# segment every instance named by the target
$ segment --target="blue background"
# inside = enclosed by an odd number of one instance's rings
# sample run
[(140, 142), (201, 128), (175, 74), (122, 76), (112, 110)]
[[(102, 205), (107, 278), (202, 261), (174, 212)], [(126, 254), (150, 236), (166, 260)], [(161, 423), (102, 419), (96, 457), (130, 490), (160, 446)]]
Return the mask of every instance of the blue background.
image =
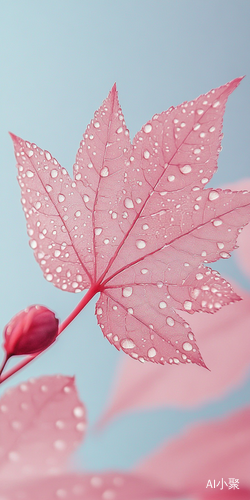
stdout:
[[(79, 300), (79, 296), (60, 291), (45, 281), (29, 246), (16, 178), (15, 160), (8, 130), (49, 150), (70, 173), (81, 137), (88, 123), (116, 80), (125, 119), (132, 137), (153, 114), (195, 97), (240, 75), (248, 75), (229, 99), (225, 115), (223, 147), (219, 160), (219, 169), (210, 185), (218, 186), (249, 176), (250, 96), (249, 24), (250, 14), (250, 1), (210, 0), (165, 1), (157, 0), (98, 1), (62, 0), (24, 1), (2, 0), (0, 28), (1, 63), (1, 117), (0, 121), (1, 161), (1, 316), (2, 329), (13, 315), (30, 304), (41, 303), (54, 310), (62, 320), (67, 316)], [(138, 460), (189, 423), (222, 415), (249, 403), (249, 380), (221, 399), (191, 410), (168, 408), (158, 411), (140, 412), (120, 417), (100, 433), (95, 433), (91, 428), (104, 408), (109, 394), (116, 367), (123, 354), (117, 352), (102, 336), (94, 315), (93, 300), (50, 350), (0, 388), (0, 394), (8, 387), (34, 376), (57, 373), (75, 375), (79, 392), (88, 409), (90, 431), (78, 455), (79, 464), (88, 469), (130, 468)], [(244, 287), (250, 289), (250, 282), (242, 275), (233, 257), (228, 261), (216, 264), (215, 268), (238, 281)]]

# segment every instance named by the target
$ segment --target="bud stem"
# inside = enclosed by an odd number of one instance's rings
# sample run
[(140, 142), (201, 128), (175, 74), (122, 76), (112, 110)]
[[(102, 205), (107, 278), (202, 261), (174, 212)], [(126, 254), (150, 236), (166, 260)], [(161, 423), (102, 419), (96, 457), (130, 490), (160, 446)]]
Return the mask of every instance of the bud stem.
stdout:
[[(91, 287), (76, 307), (70, 314), (59, 326), (58, 333), (58, 337), (82, 310), (87, 304), (94, 296), (94, 295), (100, 291), (100, 286), (99, 282), (91, 286)], [(11, 369), (2, 376), (1, 375), (7, 362), (9, 358), (7, 354), (0, 370), (0, 384), (2, 383), (23, 368), (44, 351), (35, 353), (31, 356), (26, 357), (26, 358)]]

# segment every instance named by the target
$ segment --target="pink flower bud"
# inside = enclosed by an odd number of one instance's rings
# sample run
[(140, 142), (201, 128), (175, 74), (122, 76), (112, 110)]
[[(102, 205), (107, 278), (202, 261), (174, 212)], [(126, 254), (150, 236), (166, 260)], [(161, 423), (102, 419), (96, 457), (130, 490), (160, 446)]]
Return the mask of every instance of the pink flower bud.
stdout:
[(58, 333), (58, 320), (53, 312), (41, 305), (32, 305), (15, 315), (6, 326), (4, 332), (5, 340), (4, 347), (7, 355), (7, 359), (13, 355), (24, 355), (33, 354), (42, 351), (55, 341)]

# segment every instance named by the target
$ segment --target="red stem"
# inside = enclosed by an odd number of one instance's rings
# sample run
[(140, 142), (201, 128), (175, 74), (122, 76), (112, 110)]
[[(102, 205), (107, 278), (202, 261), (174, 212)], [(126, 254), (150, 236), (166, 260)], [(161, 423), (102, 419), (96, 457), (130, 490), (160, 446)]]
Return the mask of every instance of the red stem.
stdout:
[(6, 365), (9, 358), (8, 354), (6, 353), (5, 357), (0, 370), (0, 377), (1, 379), (1, 375)]
[[(59, 326), (58, 333), (58, 337), (62, 332), (75, 318), (82, 310), (98, 291), (100, 291), (100, 286), (98, 282), (91, 287), (76, 307), (70, 314)], [(27, 357), (11, 369), (1, 376), (1, 374), (7, 362), (8, 358), (7, 355), (1, 368), (0, 374), (0, 384), (9, 378), (16, 373), (45, 351), (42, 351)]]

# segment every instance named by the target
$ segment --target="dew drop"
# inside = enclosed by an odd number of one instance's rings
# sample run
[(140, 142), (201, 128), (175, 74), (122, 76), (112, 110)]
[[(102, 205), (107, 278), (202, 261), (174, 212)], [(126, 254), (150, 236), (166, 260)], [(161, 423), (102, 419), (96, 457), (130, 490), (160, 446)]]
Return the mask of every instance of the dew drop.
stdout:
[(55, 424), (58, 429), (64, 429), (65, 427), (65, 423), (61, 420), (57, 420)]
[(133, 314), (134, 313), (133, 308), (128, 308), (128, 312), (129, 314)]
[(181, 167), (180, 170), (183, 174), (187, 174), (191, 172), (192, 170), (191, 166), (189, 165), (185, 165)]
[(219, 309), (223, 306), (218, 302), (217, 301), (214, 305), (214, 307), (217, 309)]
[(94, 127), (97, 128), (101, 127), (100, 126), (100, 123), (98, 121), (94, 123)]
[(93, 487), (97, 487), (97, 488), (102, 486), (103, 482), (102, 478), (101, 478), (97, 476), (93, 476), (90, 481), (90, 482)]
[(196, 273), (196, 279), (198, 280), (202, 280), (204, 276), (203, 275), (202, 273), (198, 273), (197, 275)]
[(220, 242), (217, 242), (217, 245), (220, 250), (222, 250), (224, 247), (224, 243)]
[(8, 457), (11, 462), (15, 462), (19, 461), (20, 457), (18, 453), (14, 451), (12, 451), (8, 453)]
[(142, 249), (146, 247), (146, 242), (143, 240), (137, 240), (136, 242), (136, 246), (138, 249)]
[(78, 406), (79, 407), (75, 407), (73, 411), (73, 413), (76, 418), (80, 418), (84, 416), (84, 411), (82, 407)]
[(31, 171), (29, 169), (26, 173), (26, 174), (28, 178), (32, 178), (34, 175), (35, 174)]
[(77, 179), (75, 180), (80, 180), (81, 178), (81, 173), (77, 173), (75, 177)]
[(99, 315), (103, 314), (103, 312), (102, 308), (97, 308), (97, 315)]
[(143, 275), (148, 273), (148, 269), (145, 268), (141, 270), (141, 274), (143, 274)]
[(86, 424), (83, 422), (79, 422), (78, 424), (77, 422), (76, 429), (80, 432), (84, 432), (86, 428)]
[(210, 192), (208, 197), (210, 201), (211, 201), (215, 200), (219, 198), (219, 193), (216, 191), (212, 191)]
[(20, 430), (21, 428), (22, 427), (20, 422), (18, 421), (12, 421), (11, 425), (14, 430)]
[(101, 228), (95, 228), (95, 235), (98, 236), (102, 233), (103, 229)]
[(145, 230), (149, 229), (149, 228), (148, 224), (143, 224), (142, 229)]
[(89, 196), (85, 194), (83, 197), (84, 202), (87, 203), (89, 200)]
[(167, 178), (169, 182), (173, 182), (175, 180), (175, 176), (173, 175), (169, 175)]
[(63, 389), (65, 393), (70, 393), (71, 392), (71, 388), (67, 386), (66, 385)]
[(105, 245), (109, 244), (110, 240), (107, 238), (103, 240), (103, 241)]
[(219, 219), (217, 219), (213, 221), (213, 225), (216, 227), (220, 226), (221, 224), (222, 226), (222, 221)]
[(121, 346), (125, 349), (131, 349), (135, 347), (135, 346), (134, 342), (130, 339), (123, 339), (121, 342)]
[(175, 323), (174, 319), (171, 317), (167, 317), (166, 321), (169, 326), (173, 327)]
[(47, 192), (51, 192), (52, 191), (52, 187), (50, 185), (46, 185), (46, 190)]
[(79, 210), (75, 212), (75, 216), (78, 217), (80, 217), (81, 213)]
[(145, 150), (143, 155), (145, 159), (149, 159), (150, 155), (149, 151), (147, 150)]
[(110, 174), (109, 173), (108, 167), (104, 166), (106, 167), (103, 167), (100, 173), (101, 177), (106, 177)]
[(114, 500), (115, 496), (115, 492), (113, 491), (114, 490), (108, 489), (104, 491), (102, 495), (103, 500)]
[(56, 496), (59, 498), (66, 498), (67, 494), (67, 491), (63, 489), (58, 489), (56, 492)]
[(202, 184), (206, 184), (209, 180), (208, 178), (203, 178), (201, 181)]
[(58, 175), (58, 170), (56, 169), (52, 169), (51, 173), (50, 174), (52, 178), (56, 178)]
[(144, 128), (144, 132), (146, 133), (150, 133), (152, 131), (152, 127), (151, 124), (146, 124)]
[(112, 219), (116, 219), (118, 216), (116, 212), (112, 212), (111, 217)]
[(155, 357), (157, 353), (155, 349), (155, 347), (154, 349), (153, 347), (149, 349), (147, 353), (148, 357), (151, 358)]
[(58, 200), (60, 204), (61, 203), (65, 200), (65, 196), (63, 194), (59, 194), (58, 196)]
[(129, 209), (132, 209), (134, 206), (132, 199), (128, 198), (125, 198), (124, 203), (125, 207)]
[(191, 310), (192, 306), (192, 302), (190, 301), (185, 301), (183, 305), (184, 309), (187, 310)]
[(184, 342), (182, 346), (185, 351), (191, 351), (192, 349), (192, 345), (188, 342)]
[(125, 298), (126, 296), (126, 298), (131, 296), (133, 292), (133, 291), (132, 287), (125, 287), (124, 289), (123, 287), (122, 294)]
[(166, 308), (167, 306), (166, 302), (162, 301), (159, 303), (159, 308), (162, 309)]
[(218, 101), (213, 104), (213, 108), (217, 108), (220, 104), (220, 102)]
[(61, 451), (65, 450), (66, 446), (66, 445), (65, 441), (61, 440), (58, 440), (54, 441), (53, 445), (56, 450)]
[(54, 255), (55, 257), (59, 257), (61, 253), (59, 250), (55, 250)]
[(224, 259), (226, 259), (230, 257), (230, 254), (226, 252), (220, 252), (220, 256)]
[(37, 248), (37, 244), (36, 240), (31, 240), (30, 245), (32, 249), (36, 249)]
[(50, 282), (54, 279), (53, 278), (52, 274), (47, 274), (46, 276), (46, 280)]

